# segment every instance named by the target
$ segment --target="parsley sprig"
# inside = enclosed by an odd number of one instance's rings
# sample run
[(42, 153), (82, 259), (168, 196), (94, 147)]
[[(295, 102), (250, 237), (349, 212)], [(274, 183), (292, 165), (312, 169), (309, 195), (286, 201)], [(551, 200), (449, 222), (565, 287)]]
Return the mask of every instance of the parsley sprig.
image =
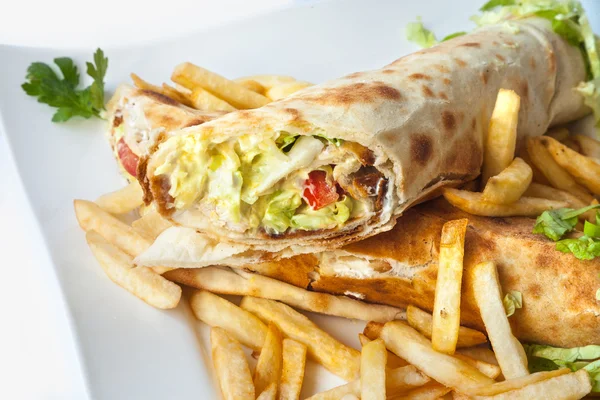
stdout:
[(93, 83), (84, 89), (78, 89), (80, 81), (80, 75), (77, 67), (71, 58), (64, 57), (56, 58), (54, 62), (60, 71), (62, 79), (50, 65), (40, 62), (34, 62), (27, 69), (26, 82), (21, 86), (28, 95), (38, 98), (38, 102), (46, 104), (57, 109), (52, 118), (52, 122), (64, 122), (75, 116), (79, 116), (87, 119), (93, 116), (104, 118), (104, 79), (108, 66), (108, 60), (101, 49), (97, 49), (93, 57), (93, 63), (87, 62), (87, 75), (93, 78)]

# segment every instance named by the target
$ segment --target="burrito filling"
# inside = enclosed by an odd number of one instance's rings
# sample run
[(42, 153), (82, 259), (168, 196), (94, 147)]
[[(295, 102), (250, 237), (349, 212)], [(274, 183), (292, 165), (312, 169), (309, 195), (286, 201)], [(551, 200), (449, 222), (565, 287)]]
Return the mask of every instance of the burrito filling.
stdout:
[(373, 167), (374, 157), (369, 150), (360, 145), (318, 135), (308, 136), (291, 135), (286, 132), (278, 132), (267, 138), (249, 134), (221, 143), (194, 135), (178, 135), (161, 144), (158, 151), (153, 176), (166, 178), (171, 202), (165, 206), (171, 212), (193, 210), (238, 232), (263, 232), (272, 237), (295, 231), (312, 231), (333, 229), (355, 219), (367, 218), (381, 211), (389, 182), (380, 171)]

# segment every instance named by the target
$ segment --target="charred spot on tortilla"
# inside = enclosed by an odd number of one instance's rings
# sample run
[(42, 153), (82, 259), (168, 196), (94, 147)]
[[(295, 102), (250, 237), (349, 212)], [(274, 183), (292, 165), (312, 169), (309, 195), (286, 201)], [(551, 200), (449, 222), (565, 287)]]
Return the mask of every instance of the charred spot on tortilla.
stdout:
[(481, 46), (481, 44), (476, 42), (469, 42), (459, 45), (465, 47), (480, 48)]
[(443, 82), (445, 85), (449, 85), (451, 84), (451, 80), (447, 78), (445, 78), (444, 77)]
[(449, 111), (443, 111), (442, 114), (442, 122), (445, 132), (451, 134), (455, 132), (456, 130), (457, 125), (456, 118), (453, 112)]
[(525, 80), (524, 80), (520, 82), (519, 89), (519, 94), (521, 97), (526, 99), (528, 97), (529, 93), (529, 86), (527, 81)]
[(422, 166), (426, 165), (433, 153), (433, 144), (431, 138), (426, 135), (422, 134), (414, 134), (410, 140), (410, 148), (411, 154), (413, 161)]
[(365, 73), (361, 72), (355, 72), (346, 76), (347, 79), (354, 79), (359, 77), (363, 75)]
[(455, 58), (454, 60), (457, 64), (459, 67), (463, 67), (463, 68), (467, 66), (468, 64), (463, 60), (459, 58)]
[(437, 64), (438, 65), (434, 65), (434, 68), (438, 70), (440, 72), (445, 73), (449, 73), (451, 72), (449, 68), (443, 65)]
[(494, 41), (491, 43), (495, 46), (499, 46), (501, 44), (499, 42), (495, 41)]
[(434, 92), (427, 86), (426, 85), (422, 85), (422, 92), (425, 97), (434, 98), (435, 96)]
[(393, 74), (397, 72), (396, 70), (392, 69), (385, 69), (381, 72), (384, 74)]
[(488, 69), (486, 69), (480, 73), (480, 76), (482, 81), (484, 85), (487, 85), (489, 78), (490, 70)]
[(500, 54), (495, 54), (496, 59), (498, 59), (500, 61), (504, 62), (506, 60), (505, 57)]
[(476, 117), (473, 117), (471, 123), (471, 128), (474, 132), (476, 129), (477, 125), (477, 121)]
[(529, 63), (530, 67), (534, 70), (536, 69), (537, 64), (534, 56), (531, 56)]
[(205, 118), (197, 117), (199, 118), (195, 118), (187, 122), (182, 128), (186, 128), (188, 127), (200, 125), (210, 120), (209, 118)]
[(400, 100), (402, 96), (398, 90), (385, 84), (384, 82), (376, 81), (369, 84), (362, 82), (351, 84), (330, 89), (327, 93), (315, 96), (309, 95), (303, 98), (323, 104), (332, 105), (347, 105), (355, 103), (374, 102), (378, 100)]
[(301, 118), (301, 114), (299, 110), (295, 108), (283, 108), (282, 111), (283, 111), (289, 115), (291, 121), (299, 121), (303, 118)]
[(142, 89), (141, 92), (145, 95), (152, 98), (157, 101), (168, 105), (176, 106), (180, 105), (180, 103), (173, 99), (165, 95), (149, 90)]
[(410, 74), (408, 78), (411, 80), (430, 80), (432, 79), (431, 76), (425, 74), (419, 73)]
[(524, 296), (530, 297), (531, 296), (532, 298), (539, 299), (540, 298), (543, 291), (543, 290), (540, 284), (536, 283), (533, 283), (527, 287)]
[(541, 268), (546, 268), (550, 266), (552, 264), (553, 260), (551, 256), (547, 254), (543, 253), (540, 253), (536, 256), (535, 261), (535, 265)]
[(116, 128), (120, 126), (123, 122), (123, 116), (119, 114), (120, 115), (115, 115), (114, 119), (113, 120), (113, 127)]
[(440, 98), (444, 100), (448, 100), (448, 97), (446, 93), (444, 92), (440, 92), (439, 95)]

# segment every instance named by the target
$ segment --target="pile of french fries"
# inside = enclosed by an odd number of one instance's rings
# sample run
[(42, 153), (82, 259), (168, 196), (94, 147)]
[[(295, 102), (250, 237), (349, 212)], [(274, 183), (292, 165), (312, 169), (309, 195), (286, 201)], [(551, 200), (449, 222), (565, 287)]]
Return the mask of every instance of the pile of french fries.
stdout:
[[(536, 217), (544, 211), (566, 207), (577, 209), (593, 204), (597, 201), (594, 197), (600, 195), (600, 141), (580, 134), (572, 134), (565, 128), (554, 128), (541, 137), (529, 138), (519, 157), (515, 157), (518, 117), (520, 105), (520, 97), (513, 91), (500, 89), (490, 122), (485, 148), (482, 172), (480, 179), (481, 192), (470, 190), (446, 189), (444, 196), (451, 204), (471, 214), (495, 217), (520, 216)], [(595, 222), (595, 212), (588, 212), (580, 217)]]
[[(464, 243), (468, 219), (449, 221), (444, 225), (441, 236), (439, 267), (433, 314), (410, 305), (405, 312), (393, 307), (365, 303), (346, 297), (308, 291), (267, 277), (229, 268), (176, 269), (166, 266), (152, 268), (136, 266), (133, 260), (172, 224), (151, 207), (143, 207), (143, 194), (138, 182), (133, 182), (123, 189), (102, 196), (95, 201), (74, 200), (75, 214), (93, 254), (110, 279), (148, 304), (161, 309), (176, 308), (182, 297), (182, 284), (196, 288), (185, 296), (196, 318), (211, 327), (210, 339), (213, 364), (224, 399), (300, 399), (307, 356), (348, 383), (312, 396), (311, 400), (346, 399), (378, 400), (391, 399), (562, 399), (581, 398), (591, 391), (590, 379), (584, 369), (574, 373), (567, 369), (529, 374), (523, 345), (513, 336), (502, 302), (503, 296), (494, 262), (484, 262), (472, 269), (475, 298), (486, 328), (486, 333), (460, 326), (460, 306), (463, 276)], [(589, 204), (600, 191), (600, 142), (582, 135), (571, 135), (564, 129), (551, 131), (545, 136), (528, 140), (526, 153), (515, 158), (519, 98), (513, 91), (501, 90), (492, 117), (486, 145), (480, 192), (447, 188), (444, 195), (450, 203), (472, 214), (488, 216), (536, 216), (545, 210), (563, 207), (579, 208)], [(229, 111), (259, 107), (312, 85), (287, 76), (259, 75), (231, 80), (190, 63), (183, 63), (176, 67), (171, 77), (174, 85), (155, 86), (132, 74), (133, 83), (139, 88), (157, 92), (195, 109)], [(359, 338), (362, 347), (360, 351), (338, 341), (293, 308), (366, 321), (366, 326)], [(257, 362), (253, 371), (242, 347), (250, 349)], [(243, 295), (239, 306), (218, 295)], [(132, 212), (141, 215), (130, 224), (124, 222), (123, 216)]]

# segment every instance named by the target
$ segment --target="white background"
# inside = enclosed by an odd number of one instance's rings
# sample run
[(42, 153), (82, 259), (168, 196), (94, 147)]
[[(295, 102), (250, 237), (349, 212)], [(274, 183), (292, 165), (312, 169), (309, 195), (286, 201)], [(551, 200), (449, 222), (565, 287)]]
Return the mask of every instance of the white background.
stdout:
[[(81, 399), (87, 397), (79, 377), (78, 366), (64, 310), (53, 274), (38, 267), (45, 256), (42, 248), (37, 247), (38, 234), (6, 145), (4, 138), (0, 133), (0, 267), (2, 271), (0, 282), (0, 399)], [(148, 42), (159, 38), (172, 37), (265, 12), (274, 9), (312, 1), (274, 0), (217, 0), (213, 1), (171, 0), (165, 2), (110, 0), (99, 2), (68, 0), (40, 1), (12, 1), (0, 0), (0, 44), (52, 47), (112, 46), (135, 42)], [(600, 16), (600, 0), (583, 1), (590, 15)], [(598, 20), (595, 24), (598, 33)]]

